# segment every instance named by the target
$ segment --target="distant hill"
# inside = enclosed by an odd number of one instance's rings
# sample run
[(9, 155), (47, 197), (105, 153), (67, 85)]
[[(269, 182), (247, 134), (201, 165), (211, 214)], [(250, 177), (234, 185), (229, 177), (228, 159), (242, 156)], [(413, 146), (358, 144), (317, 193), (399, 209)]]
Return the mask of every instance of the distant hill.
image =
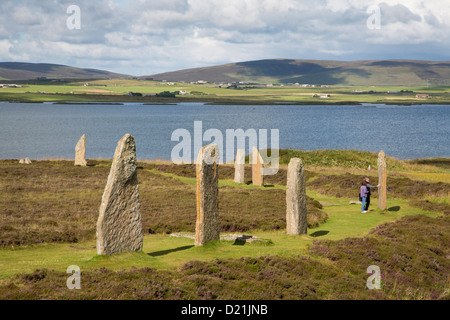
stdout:
[(33, 80), (37, 78), (58, 79), (98, 79), (121, 78), (125, 78), (130, 76), (102, 70), (77, 68), (63, 65), (39, 63), (8, 62), (7, 62), (0, 62), (0, 79), (7, 80)]
[(318, 60), (270, 59), (235, 63), (209, 67), (189, 69), (146, 76), (141, 78), (152, 78), (156, 80), (179, 81), (197, 81), (202, 80), (210, 82), (233, 82), (238, 81), (264, 83), (289, 83), (335, 85), (378, 85), (419, 86), (428, 84), (439, 85), (450, 85), (450, 61), (437, 62), (433, 61), (399, 60), (338, 61)]

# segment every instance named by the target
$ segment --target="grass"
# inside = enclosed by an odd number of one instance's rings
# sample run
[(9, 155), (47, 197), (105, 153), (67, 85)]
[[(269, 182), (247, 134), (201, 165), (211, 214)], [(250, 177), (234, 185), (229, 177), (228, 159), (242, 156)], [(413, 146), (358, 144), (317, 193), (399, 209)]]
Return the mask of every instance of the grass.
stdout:
[[(5, 247), (41, 243), (68, 242), (75, 243), (79, 241), (95, 239), (95, 229), (100, 201), (108, 175), (111, 161), (91, 161), (88, 167), (75, 167), (72, 161), (36, 161), (30, 166), (22, 166), (15, 160), (0, 161), (0, 187), (3, 193), (0, 202), (0, 245)], [(144, 232), (148, 234), (180, 232), (194, 232), (196, 216), (195, 187), (195, 168), (191, 166), (178, 166), (163, 164), (140, 162), (138, 172), (140, 188), (141, 210)], [(265, 188), (248, 185), (239, 186), (231, 181), (233, 169), (228, 166), (220, 166), (220, 178), (221, 232), (245, 232), (252, 229), (271, 230), (285, 229), (285, 192), (282, 186), (269, 185)], [(309, 226), (314, 227), (325, 221), (327, 217), (321, 210), (321, 204), (309, 198), (308, 202), (309, 218)], [(279, 175), (282, 180), (286, 173), (281, 171)]]
[[(433, 218), (417, 214), (400, 219), (394, 223), (382, 224), (363, 237), (342, 239), (337, 241), (321, 240), (313, 242), (306, 250), (297, 248), (291, 255), (274, 252), (256, 257), (250, 256), (227, 258), (222, 255), (234, 249), (230, 244), (212, 243), (203, 248), (180, 247), (170, 250), (153, 252), (150, 259), (146, 253), (127, 253), (110, 257), (96, 257), (82, 265), (81, 290), (66, 290), (67, 274), (63, 265), (60, 270), (38, 269), (31, 273), (21, 273), (0, 282), (0, 299), (197, 299), (235, 299), (262, 300), (287, 299), (291, 300), (306, 299), (450, 299), (448, 272), (449, 266), (448, 257), (450, 217)], [(157, 270), (149, 267), (157, 258), (187, 251), (194, 255), (208, 260), (194, 259), (173, 270)], [(377, 265), (381, 268), (382, 290), (366, 290), (367, 270), (369, 265)], [(131, 259), (133, 266), (146, 262), (146, 266), (141, 268), (127, 268)], [(119, 262), (124, 268), (114, 271), (104, 267), (109, 266), (116, 268)], [(87, 264), (98, 264), (101, 268), (87, 268)]]
[[(370, 86), (360, 87), (334, 86), (311, 88), (304, 88), (297, 86), (277, 86), (269, 87), (241, 86), (240, 90), (227, 89), (226, 87), (219, 88), (214, 84), (195, 85), (187, 83), (176, 83), (170, 86), (153, 81), (115, 79), (111, 80), (104, 80), (90, 81), (90, 86), (84, 86), (85, 82), (62, 83), (58, 85), (41, 83), (25, 82), (23, 88), (0, 88), (0, 100), (7, 101), (41, 102), (46, 101), (60, 102), (71, 101), (136, 102), (165, 102), (169, 103), (178, 102), (206, 102), (216, 104), (264, 104), (281, 103), (312, 104), (347, 104), (370, 103), (405, 104), (450, 104), (450, 87), (434, 87), (430, 88), (418, 87), (381, 86), (375, 87)], [(127, 96), (128, 92), (138, 92), (144, 94), (152, 94), (164, 91), (179, 91), (184, 90), (191, 94), (174, 98), (144, 97), (133, 97)], [(429, 99), (415, 99), (415, 93), (427, 93), (433, 97)], [(399, 90), (413, 91), (413, 93), (386, 94), (386, 91)], [(325, 99), (313, 98), (313, 94), (330, 94), (331, 98)], [(357, 89), (365, 91), (378, 91), (374, 94), (358, 94), (352, 91)]]
[(306, 254), (306, 246), (311, 244), (316, 240), (338, 240), (350, 237), (362, 237), (368, 235), (370, 230), (383, 223), (391, 222), (410, 215), (423, 214), (430, 217), (437, 217), (437, 213), (423, 211), (411, 207), (403, 200), (392, 200), (391, 205), (392, 210), (382, 214), (375, 209), (366, 214), (361, 214), (359, 205), (348, 205), (348, 201), (331, 197), (321, 197), (317, 193), (312, 193), (321, 200), (338, 204), (325, 207), (329, 219), (317, 228), (309, 229), (307, 235), (299, 236), (286, 235), (284, 230), (252, 230), (244, 234), (257, 236), (264, 239), (270, 239), (270, 243), (236, 243), (232, 241), (222, 241), (210, 244), (203, 248), (194, 247), (194, 240), (187, 238), (170, 237), (166, 234), (147, 234), (144, 238), (144, 247), (142, 253), (125, 253), (112, 256), (96, 256), (95, 241), (82, 241), (78, 243), (50, 243), (20, 246), (0, 250), (0, 278), (6, 278), (18, 273), (29, 273), (38, 268), (45, 268), (63, 271), (70, 265), (78, 265), (84, 270), (88, 270), (103, 267), (116, 271), (134, 266), (139, 267), (148, 267), (163, 270), (174, 270), (194, 258), (200, 261), (209, 261), (218, 257), (223, 258), (257, 257), (271, 255), (276, 255), (288, 257)]
[[(349, 205), (349, 200), (356, 200), (355, 192), (367, 171), (357, 167), (348, 167), (352, 152), (323, 151), (307, 152), (288, 150), (282, 157), (302, 155), (306, 163), (309, 227), (307, 235), (291, 236), (285, 234), (285, 199), (286, 165), (282, 164), (278, 174), (268, 178), (266, 187), (256, 187), (249, 184), (240, 185), (233, 183), (233, 166), (219, 166), (221, 233), (241, 233), (268, 239), (269, 243), (247, 243), (227, 241), (213, 242), (202, 248), (194, 247), (193, 239), (170, 237), (171, 232), (195, 232), (195, 171), (192, 165), (174, 165), (162, 162), (138, 162), (138, 177), (140, 188), (141, 210), (145, 234), (143, 252), (118, 254), (113, 256), (96, 256), (95, 227), (99, 204), (110, 166), (111, 160), (90, 160), (88, 168), (76, 167), (68, 160), (36, 161), (30, 166), (19, 165), (17, 160), (0, 160), (0, 237), (3, 247), (0, 251), (0, 299), (298, 299), (448, 299), (449, 239), (450, 222), (448, 216), (449, 199), (447, 182), (429, 177), (449, 174), (445, 159), (415, 163), (391, 159), (388, 183), (388, 210), (382, 211), (376, 208), (376, 191), (369, 212), (361, 215), (359, 205)], [(375, 292), (365, 289), (366, 269), (370, 264), (381, 265), (383, 278), (383, 290)], [(66, 270), (69, 265), (81, 266), (83, 291), (71, 292), (65, 287)], [(363, 163), (365, 157), (374, 155), (354, 151), (354, 161)], [(320, 166), (322, 159), (336, 155), (336, 161), (327, 166)], [(246, 183), (251, 181), (250, 170), (246, 169)], [(426, 177), (414, 178), (416, 174), (431, 174)]]

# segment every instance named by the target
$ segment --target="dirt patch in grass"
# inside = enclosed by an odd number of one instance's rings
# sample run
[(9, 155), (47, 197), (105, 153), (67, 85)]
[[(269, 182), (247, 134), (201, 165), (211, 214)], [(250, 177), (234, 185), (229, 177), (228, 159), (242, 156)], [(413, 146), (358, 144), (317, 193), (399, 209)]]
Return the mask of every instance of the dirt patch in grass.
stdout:
[[(419, 215), (405, 217), (396, 222), (382, 225), (372, 230), (370, 234), (363, 238), (352, 238), (335, 241), (318, 240), (309, 249), (310, 257), (284, 257), (270, 256), (257, 258), (219, 259), (210, 262), (190, 261), (175, 271), (162, 271), (154, 269), (131, 269), (114, 272), (104, 268), (91, 271), (82, 271), (82, 290), (68, 290), (66, 286), (67, 273), (47, 270), (37, 270), (30, 274), (17, 275), (0, 285), (0, 299), (156, 299), (185, 300), (189, 299), (226, 300), (242, 299), (255, 300), (345, 299), (432, 299), (450, 299), (448, 273), (450, 269), (449, 251), (450, 227), (450, 217), (433, 218)], [(378, 265), (381, 271), (381, 290), (368, 290), (366, 286), (368, 277), (367, 269), (371, 265)]]
[[(32, 165), (26, 166), (12, 160), (0, 162), (0, 246), (15, 246), (48, 242), (76, 242), (82, 240), (91, 240), (95, 238), (95, 232), (101, 199), (110, 169), (111, 161), (99, 161), (91, 162), (89, 167), (75, 167), (72, 161), (35, 161)], [(139, 163), (138, 178), (140, 189), (141, 213), (143, 222), (144, 232), (149, 233), (194, 232), (196, 218), (195, 185), (187, 184), (176, 178), (152, 172), (156, 165), (147, 163)], [(224, 186), (219, 189), (219, 210), (222, 232), (244, 232), (252, 229), (275, 230), (285, 228), (286, 203), (284, 191), (275, 188), (257, 189), (245, 189), (237, 187)], [(321, 204), (310, 198), (307, 202), (308, 208), (308, 226), (314, 228), (327, 220), (328, 216), (321, 210)], [(160, 171), (191, 177), (195, 172), (195, 167), (159, 166)], [(233, 173), (224, 166), (220, 170), (221, 177)]]

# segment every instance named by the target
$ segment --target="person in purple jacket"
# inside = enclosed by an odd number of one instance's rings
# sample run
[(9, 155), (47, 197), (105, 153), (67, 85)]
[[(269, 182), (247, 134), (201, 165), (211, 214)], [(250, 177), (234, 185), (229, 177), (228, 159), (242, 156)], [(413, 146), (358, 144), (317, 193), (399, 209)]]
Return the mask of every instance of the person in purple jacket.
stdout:
[(369, 177), (365, 177), (366, 185), (368, 192), (366, 200), (364, 210), (362, 211), (369, 211), (370, 200), (371, 194), (371, 189), (374, 188), (379, 188), (380, 186), (380, 184), (379, 184), (375, 186), (370, 184), (370, 180)]
[(367, 213), (367, 211), (365, 209), (366, 202), (368, 195), (369, 192), (367, 187), (367, 183), (365, 179), (364, 179), (360, 188), (360, 196), (362, 200), (361, 214), (362, 213)]

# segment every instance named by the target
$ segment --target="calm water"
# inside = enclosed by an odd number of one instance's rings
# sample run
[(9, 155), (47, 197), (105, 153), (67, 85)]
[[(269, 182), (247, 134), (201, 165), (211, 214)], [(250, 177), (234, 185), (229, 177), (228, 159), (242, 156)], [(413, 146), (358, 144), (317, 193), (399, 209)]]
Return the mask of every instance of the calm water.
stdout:
[(387, 154), (402, 159), (410, 159), (432, 157), (450, 157), (450, 106), (388, 106), (384, 105), (358, 106), (299, 106), (289, 105), (267, 106), (209, 106), (197, 103), (181, 103), (177, 105), (161, 105), (147, 106), (140, 104), (110, 105), (66, 105), (0, 102), (0, 159), (16, 159), (26, 157), (31, 159), (62, 158), (74, 159), (74, 147), (83, 132), (87, 135), (86, 158), (112, 158), (118, 140), (127, 132), (135, 136), (137, 145), (137, 157), (143, 159), (170, 159), (172, 149), (179, 143), (171, 141), (172, 131), (181, 128), (189, 130), (193, 136), (194, 121), (203, 121), (203, 132), (212, 128), (218, 129), (225, 135), (227, 129), (280, 129), (280, 147), (309, 150), (320, 149), (352, 149), (374, 151), (384, 150)]

